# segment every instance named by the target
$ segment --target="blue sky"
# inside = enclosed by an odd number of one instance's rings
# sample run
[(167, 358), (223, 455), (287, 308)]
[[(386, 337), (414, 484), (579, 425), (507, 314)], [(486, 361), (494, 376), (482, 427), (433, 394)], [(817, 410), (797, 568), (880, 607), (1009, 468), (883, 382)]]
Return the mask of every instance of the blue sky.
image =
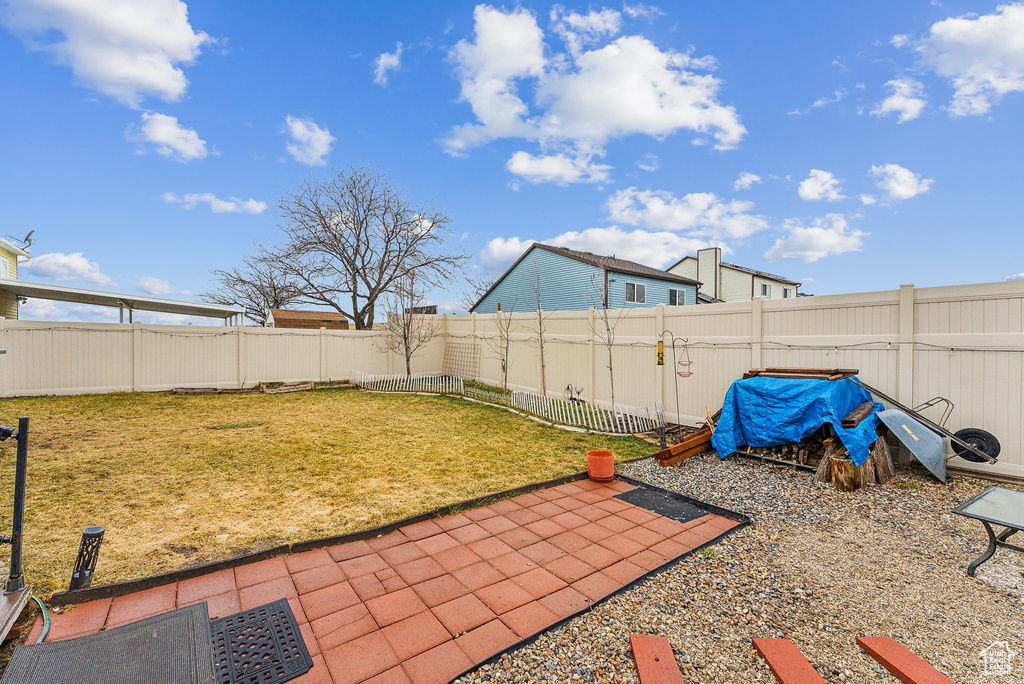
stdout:
[[(18, 236), (36, 229), (35, 257), (21, 278), (183, 297), (210, 289), (210, 270), (235, 266), (254, 243), (277, 239), (275, 202), (289, 187), (333, 167), (368, 164), (386, 173), (411, 198), (430, 201), (453, 217), (454, 241), (480, 273), (499, 272), (533, 239), (666, 266), (702, 245), (721, 244), (731, 261), (805, 281), (804, 290), (817, 294), (1002, 280), (1024, 272), (1020, 181), (1024, 158), (1024, 4), (987, 2), (723, 3), (476, 5), (472, 3), (307, 3), (47, 0), (0, 0), (0, 106), (2, 233)], [(64, 306), (36, 305), (25, 317), (99, 318)], [(452, 311), (462, 282), (432, 297)]]

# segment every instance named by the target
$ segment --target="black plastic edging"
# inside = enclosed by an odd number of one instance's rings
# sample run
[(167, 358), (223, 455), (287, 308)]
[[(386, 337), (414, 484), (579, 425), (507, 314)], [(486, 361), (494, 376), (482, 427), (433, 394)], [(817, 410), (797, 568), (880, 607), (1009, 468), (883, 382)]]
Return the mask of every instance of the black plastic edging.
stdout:
[(653, 575), (670, 569), (690, 556), (716, 544), (728, 536), (751, 524), (750, 518), (746, 515), (695, 500), (685, 495), (617, 474), (618, 478), (635, 485), (696, 505), (706, 510), (739, 522), (737, 526), (727, 530), (709, 541), (684, 553), (645, 573), (636, 579), (576, 612), (567, 616), (531, 635), (515, 642), (501, 651), (467, 669), (448, 681), (449, 684), (485, 665), (497, 662), (504, 655), (532, 643), (545, 634), (563, 626), (571, 620), (592, 610), (606, 601), (637, 586)]
[(522, 494), (586, 478), (587, 471), (580, 472), (499, 492), (444, 506), (379, 526), (350, 533), (289, 544), (280, 545), (252, 553), (147, 577), (91, 587), (86, 589), (54, 593), (49, 602), (51, 606), (60, 606), (119, 596), (271, 558), (349, 542), (371, 539), (394, 531), (404, 526), (484, 505), (492, 500), (509, 498)]

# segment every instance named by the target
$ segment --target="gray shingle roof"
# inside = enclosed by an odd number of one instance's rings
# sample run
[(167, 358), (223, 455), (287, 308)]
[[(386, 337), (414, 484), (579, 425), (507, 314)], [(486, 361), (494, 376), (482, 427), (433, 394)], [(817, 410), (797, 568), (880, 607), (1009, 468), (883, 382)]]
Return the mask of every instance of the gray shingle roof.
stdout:
[(538, 243), (534, 246), (592, 265), (600, 269), (622, 273), (639, 275), (658, 279), (697, 285), (699, 281), (631, 261), (617, 258), (613, 256), (606, 256)]

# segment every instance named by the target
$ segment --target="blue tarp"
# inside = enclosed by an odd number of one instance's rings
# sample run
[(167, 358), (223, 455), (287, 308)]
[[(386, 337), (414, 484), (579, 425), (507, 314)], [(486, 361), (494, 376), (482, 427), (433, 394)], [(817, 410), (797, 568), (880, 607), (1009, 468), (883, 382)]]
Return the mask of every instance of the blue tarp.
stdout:
[(855, 428), (842, 428), (842, 419), (859, 404), (872, 400), (871, 396), (863, 387), (849, 379), (828, 380), (755, 377), (733, 382), (726, 395), (722, 413), (712, 438), (712, 445), (722, 458), (736, 452), (739, 446), (764, 447), (781, 445), (801, 441), (826, 423), (830, 423), (855, 464), (859, 466), (869, 458), (869, 447), (877, 438), (876, 429), (880, 422), (877, 413), (884, 407), (876, 402), (874, 411)]

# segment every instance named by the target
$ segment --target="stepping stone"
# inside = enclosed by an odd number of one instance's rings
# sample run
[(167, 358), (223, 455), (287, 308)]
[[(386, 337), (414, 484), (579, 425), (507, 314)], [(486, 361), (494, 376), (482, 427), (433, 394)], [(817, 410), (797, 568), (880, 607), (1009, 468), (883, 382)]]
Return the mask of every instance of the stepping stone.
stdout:
[(633, 634), (629, 637), (641, 684), (685, 684), (668, 639), (658, 636)]
[(791, 641), (787, 639), (774, 639), (756, 638), (752, 640), (754, 647), (765, 660), (774, 675), (780, 684), (825, 684), (825, 681)]
[(888, 637), (857, 637), (857, 644), (870, 656), (889, 671), (894, 676), (905, 684), (954, 684), (952, 680), (921, 659), (900, 643)]

